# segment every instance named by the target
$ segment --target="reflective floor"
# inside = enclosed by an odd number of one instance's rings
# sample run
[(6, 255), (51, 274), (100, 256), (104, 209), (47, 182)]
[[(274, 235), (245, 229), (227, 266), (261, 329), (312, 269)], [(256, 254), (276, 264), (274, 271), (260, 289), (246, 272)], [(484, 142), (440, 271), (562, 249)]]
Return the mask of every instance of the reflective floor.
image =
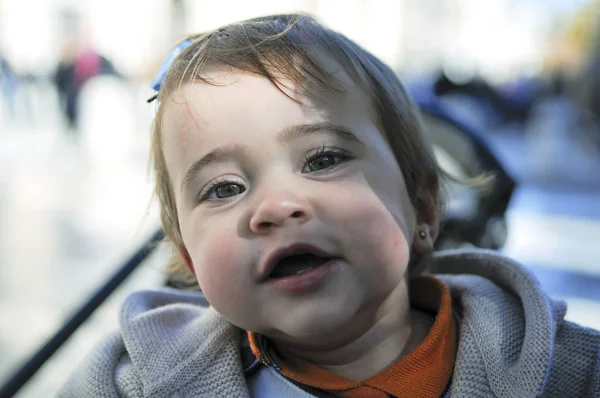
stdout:
[[(135, 98), (146, 98), (137, 91), (116, 86), (92, 97), (79, 132), (67, 130), (55, 111), (41, 110), (36, 123), (0, 121), (0, 359), (0, 380), (6, 378), (17, 365), (31, 354), (81, 303), (157, 226), (156, 208), (153, 204), (147, 154), (149, 120), (152, 109), (136, 102)], [(571, 187), (537, 183), (530, 179), (517, 189), (508, 217), (509, 238), (504, 252), (531, 266), (552, 295), (569, 303), (568, 318), (585, 325), (600, 329), (600, 267), (596, 250), (600, 240), (600, 186)], [(162, 281), (160, 266), (167, 254), (158, 253), (100, 310), (20, 393), (20, 397), (41, 397), (52, 396), (68, 374), (95, 342), (117, 323), (115, 308), (125, 295), (132, 290), (160, 285)], [(515, 170), (519, 170), (523, 156), (519, 139), (513, 137), (494, 141), (496, 148)]]
[[(69, 316), (158, 226), (158, 218), (152, 200), (152, 186), (148, 166), (148, 128), (152, 108), (143, 101), (140, 109), (133, 99), (146, 97), (134, 88), (108, 85), (83, 101), (89, 101), (82, 115), (82, 129), (76, 132), (65, 127), (58, 112), (58, 105), (50, 91), (35, 91), (36, 97), (45, 96), (44, 108), (31, 103), (36, 121), (10, 121), (0, 113), (0, 381), (4, 379), (54, 332), (58, 329)], [(129, 286), (120, 290), (71, 341), (19, 396), (51, 397), (70, 371), (98, 338), (117, 326), (116, 305), (129, 290), (162, 285), (161, 258), (146, 264), (132, 279)]]

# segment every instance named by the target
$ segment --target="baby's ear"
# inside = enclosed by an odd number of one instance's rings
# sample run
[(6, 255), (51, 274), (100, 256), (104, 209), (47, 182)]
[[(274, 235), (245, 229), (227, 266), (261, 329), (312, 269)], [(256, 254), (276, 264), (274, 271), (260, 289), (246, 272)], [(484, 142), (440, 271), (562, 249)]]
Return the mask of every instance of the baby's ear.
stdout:
[(417, 199), (418, 203), (416, 208), (417, 214), (417, 224), (413, 239), (413, 250), (420, 254), (426, 254), (433, 251), (435, 241), (439, 232), (438, 196), (434, 190), (422, 189), (418, 191)]
[(188, 290), (201, 290), (198, 284), (193, 268), (190, 257), (186, 250), (181, 250), (177, 245), (177, 251), (173, 253), (167, 268), (166, 273), (167, 279), (166, 284), (171, 287)]
[(177, 246), (178, 250), (188, 269), (194, 276), (195, 272), (192, 260), (190, 255), (186, 248), (182, 244), (178, 244)]

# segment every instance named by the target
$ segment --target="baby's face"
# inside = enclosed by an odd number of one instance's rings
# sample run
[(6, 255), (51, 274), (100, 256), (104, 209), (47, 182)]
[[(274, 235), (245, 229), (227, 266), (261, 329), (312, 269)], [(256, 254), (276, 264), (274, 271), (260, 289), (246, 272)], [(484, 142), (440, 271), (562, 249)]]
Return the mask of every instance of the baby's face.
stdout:
[[(366, 95), (345, 76), (347, 94), (328, 94), (320, 101), (301, 98), (303, 105), (289, 99), (264, 78), (242, 73), (225, 73), (221, 71), (211, 75), (220, 85), (197, 83), (185, 85), (173, 100), (165, 104), (164, 131), (164, 154), (173, 185), (183, 242), (192, 260), (200, 287), (213, 307), (233, 324), (290, 344), (319, 347), (325, 336), (342, 341), (366, 328), (402, 281), (409, 261), (409, 253), (416, 227), (415, 212), (407, 194), (402, 174), (391, 150), (372, 118)], [(280, 249), (292, 249), (286, 254), (308, 254), (272, 263)]]

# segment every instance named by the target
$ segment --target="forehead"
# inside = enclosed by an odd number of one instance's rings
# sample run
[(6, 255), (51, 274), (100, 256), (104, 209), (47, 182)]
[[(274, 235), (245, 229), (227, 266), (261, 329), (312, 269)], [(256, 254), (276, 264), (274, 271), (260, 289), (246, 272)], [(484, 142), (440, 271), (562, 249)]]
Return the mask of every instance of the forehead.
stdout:
[[(237, 124), (251, 121), (255, 124), (262, 122), (266, 125), (270, 120), (281, 119), (292, 116), (298, 113), (308, 115), (318, 108), (304, 101), (302, 106), (288, 98), (267, 79), (263, 77), (240, 71), (215, 70), (206, 74), (212, 84), (199, 81), (188, 83), (179, 88), (169, 99), (165, 104), (163, 119), (163, 130), (165, 135), (178, 135), (182, 138), (190, 138), (190, 136), (200, 136), (206, 139), (213, 135), (225, 136), (227, 131), (234, 131)], [(293, 98), (298, 98), (293, 93), (293, 86), (288, 82), (284, 82), (283, 90)], [(265, 108), (271, 109), (272, 118), (266, 118)], [(219, 134), (210, 134), (218, 130)]]
[(163, 150), (169, 171), (174, 183), (181, 178), (182, 169), (188, 166), (198, 158), (216, 147), (232, 144), (251, 144), (267, 137), (274, 137), (289, 125), (324, 121), (331, 122), (349, 127), (358, 128), (357, 124), (371, 122), (370, 105), (367, 97), (348, 75), (340, 71), (338, 66), (337, 78), (342, 85), (343, 92), (324, 90), (316, 95), (299, 95), (293, 81), (281, 79), (280, 90), (266, 78), (237, 70), (213, 69), (206, 73), (212, 84), (201, 82), (194, 82), (183, 85), (164, 103), (162, 126), (163, 138)]
[[(179, 105), (178, 116), (186, 116), (192, 120), (180, 120), (180, 127), (186, 132), (187, 126), (181, 124), (192, 121), (197, 125), (202, 121), (201, 115), (218, 110), (229, 110), (229, 116), (236, 110), (235, 105), (243, 103), (250, 104), (258, 104), (264, 102), (286, 102), (289, 108), (302, 104), (303, 112), (334, 112), (334, 108), (341, 108), (347, 102), (358, 102), (361, 107), (366, 107), (375, 117), (370, 99), (344, 69), (340, 63), (323, 51), (316, 50), (304, 55), (308, 58), (298, 62), (298, 70), (303, 69), (300, 63), (309, 63), (310, 57), (320, 71), (316, 73), (324, 83), (317, 82), (317, 79), (310, 77), (301, 78), (300, 88), (290, 79), (273, 70), (270, 71), (277, 81), (278, 88), (266, 78), (227, 66), (210, 66), (202, 72), (202, 78), (214, 83), (213, 85), (197, 80), (177, 88), (173, 88), (174, 94), (165, 103), (166, 109)], [(227, 101), (219, 101), (222, 97), (227, 97)], [(315, 72), (304, 72), (310, 75)], [(251, 91), (253, 95), (248, 96)]]

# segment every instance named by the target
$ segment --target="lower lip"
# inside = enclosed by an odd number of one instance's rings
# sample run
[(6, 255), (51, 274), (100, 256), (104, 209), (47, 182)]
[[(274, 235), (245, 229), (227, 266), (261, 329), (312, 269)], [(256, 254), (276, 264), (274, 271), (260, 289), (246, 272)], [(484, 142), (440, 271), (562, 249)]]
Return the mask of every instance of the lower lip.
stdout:
[(313, 291), (322, 285), (326, 277), (337, 259), (331, 259), (325, 263), (302, 273), (285, 277), (269, 280), (268, 284), (277, 290), (286, 293), (303, 293)]

